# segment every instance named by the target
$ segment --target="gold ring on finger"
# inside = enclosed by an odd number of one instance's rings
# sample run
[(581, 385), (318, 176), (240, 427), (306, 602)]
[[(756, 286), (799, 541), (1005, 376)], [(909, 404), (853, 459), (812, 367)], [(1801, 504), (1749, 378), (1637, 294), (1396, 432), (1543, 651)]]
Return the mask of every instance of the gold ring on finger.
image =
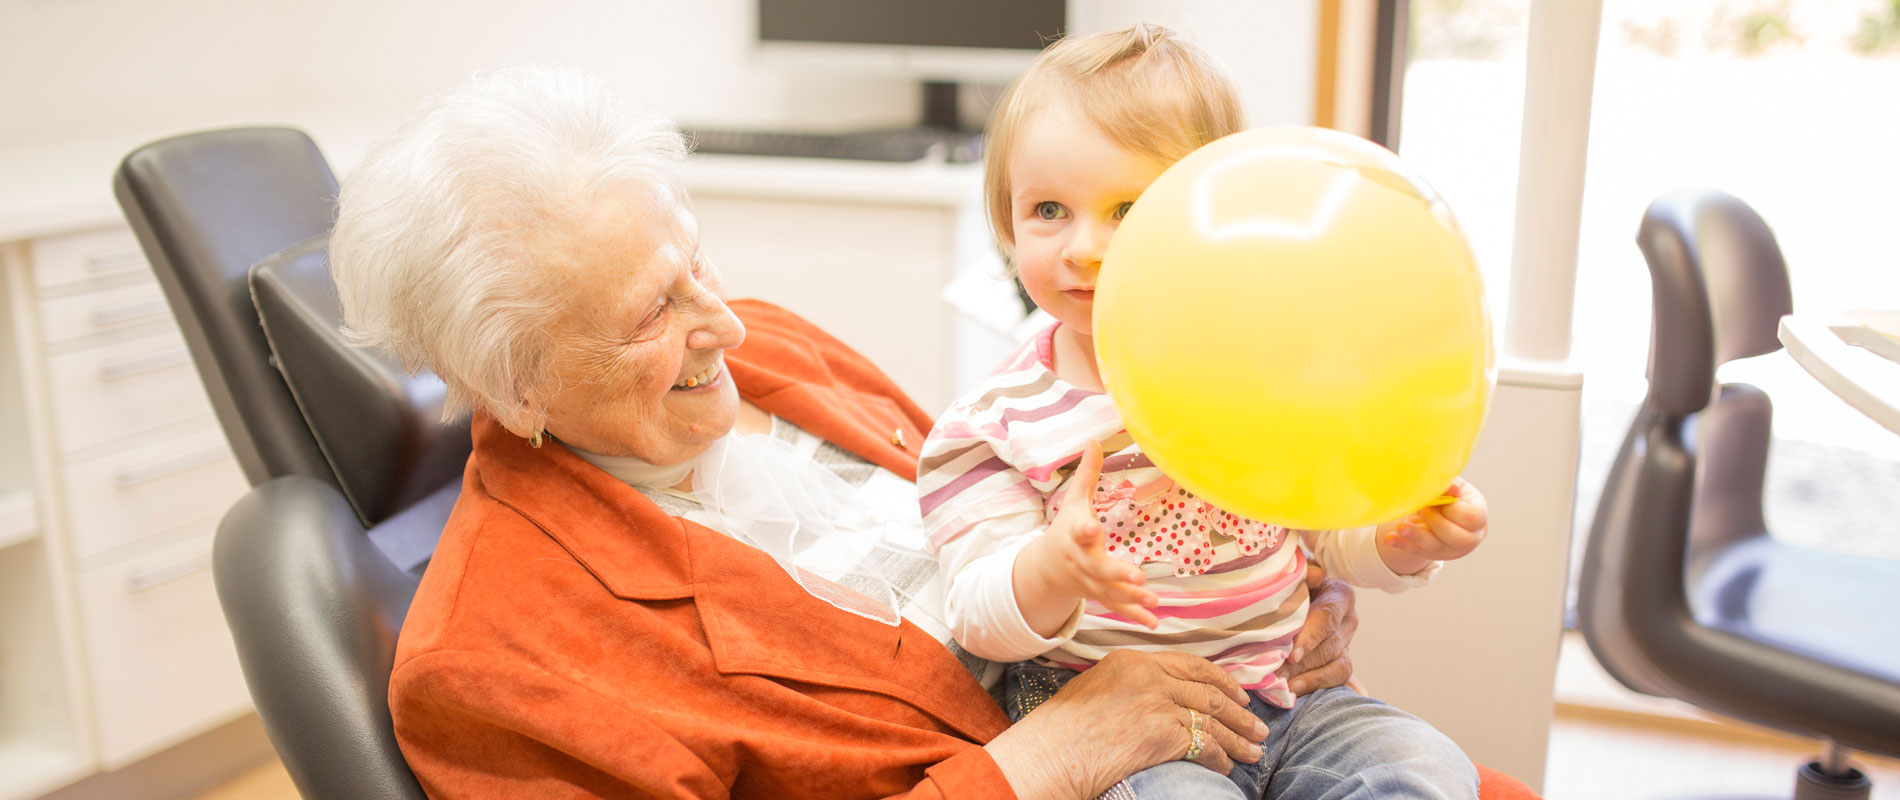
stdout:
[(1190, 745), (1183, 759), (1191, 761), (1197, 760), (1203, 752), (1204, 742), (1201, 717), (1195, 710), (1189, 708), (1190, 720), (1189, 730), (1190, 734)]

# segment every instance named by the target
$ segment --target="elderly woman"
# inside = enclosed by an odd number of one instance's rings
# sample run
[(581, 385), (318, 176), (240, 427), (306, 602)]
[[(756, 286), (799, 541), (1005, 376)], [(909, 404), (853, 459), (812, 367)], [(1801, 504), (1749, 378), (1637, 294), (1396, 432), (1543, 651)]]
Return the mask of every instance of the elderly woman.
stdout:
[[(1234, 681), (1204, 660), (1180, 655), (1118, 654), (1081, 676), (1012, 728), (982, 682), (994, 669), (957, 651), (938, 615), (943, 586), (920, 545), (912, 478), (929, 417), (865, 358), (794, 314), (759, 301), (729, 301), (671, 169), (684, 150), (672, 125), (626, 107), (575, 72), (521, 70), (489, 74), (443, 98), (376, 148), (343, 185), (331, 259), (351, 334), (441, 375), (455, 404), (473, 410), (473, 447), (462, 492), (401, 634), (389, 695), (397, 737), (420, 783), (433, 797), (1095, 797), (1138, 769), (1185, 758), (1219, 771), (1259, 757), (1261, 730)], [(1327, 582), (1304, 638), (1310, 667), (1294, 684), (1307, 690), (1346, 679), (1343, 640), (1352, 626), (1350, 592)]]

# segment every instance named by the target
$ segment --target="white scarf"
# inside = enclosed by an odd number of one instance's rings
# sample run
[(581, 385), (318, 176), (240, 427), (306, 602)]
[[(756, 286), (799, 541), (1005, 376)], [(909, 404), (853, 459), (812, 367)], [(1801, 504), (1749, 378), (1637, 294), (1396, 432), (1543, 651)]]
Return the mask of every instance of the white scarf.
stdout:
[(884, 554), (914, 559), (919, 551), (903, 542), (903, 530), (896, 520), (881, 519), (853, 506), (855, 488), (787, 442), (767, 434), (733, 433), (723, 436), (701, 455), (676, 465), (655, 466), (633, 457), (606, 456), (574, 450), (584, 459), (633, 486), (665, 491), (692, 475), (693, 490), (688, 494), (712, 517), (707, 526), (768, 553), (808, 593), (844, 611), (891, 625), (899, 625), (902, 599), (894, 585), (874, 568)]

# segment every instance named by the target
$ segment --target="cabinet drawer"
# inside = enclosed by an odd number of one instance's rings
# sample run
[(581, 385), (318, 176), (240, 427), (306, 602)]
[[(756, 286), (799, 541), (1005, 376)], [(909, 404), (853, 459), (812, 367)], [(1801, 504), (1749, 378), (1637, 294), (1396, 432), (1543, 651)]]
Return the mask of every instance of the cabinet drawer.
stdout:
[(39, 239), (32, 243), (31, 257), (37, 287), (42, 290), (75, 282), (131, 273), (150, 273), (150, 268), (132, 232), (127, 228), (115, 228), (105, 230)]
[(108, 769), (115, 769), (237, 717), (250, 708), (250, 701), (217, 600), (209, 568), (215, 516), (195, 523), (204, 533), (136, 558), (82, 572), (77, 581), (102, 759)]
[(135, 285), (41, 301), (41, 316), (43, 343), (50, 345), (94, 334), (158, 320), (170, 320), (171, 312), (159, 286), (153, 281)]
[(60, 451), (70, 452), (167, 425), (210, 415), (211, 408), (181, 336), (175, 329), (165, 333), (47, 358), (50, 391)]
[(83, 559), (208, 515), (217, 518), (244, 493), (247, 484), (220, 430), (212, 429), (63, 468), (74, 559)]

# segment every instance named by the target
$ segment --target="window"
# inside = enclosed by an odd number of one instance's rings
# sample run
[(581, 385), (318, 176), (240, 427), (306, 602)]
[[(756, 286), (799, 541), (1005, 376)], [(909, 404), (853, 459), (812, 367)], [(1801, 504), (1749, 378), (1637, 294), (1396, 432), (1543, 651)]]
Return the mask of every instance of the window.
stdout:
[[(1580, 549), (1605, 473), (1645, 387), (1649, 298), (1648, 271), (1632, 240), (1644, 209), (1655, 196), (1686, 185), (1721, 188), (1747, 201), (1773, 226), (1789, 264), (1796, 311), (1814, 313), (1853, 307), (1900, 307), (1900, 78), (1900, 0), (1604, 0), (1581, 231), (1572, 357), (1586, 377), (1576, 543)], [(1500, 329), (1508, 284), (1530, 0), (1413, 0), (1399, 152), (1441, 189), (1474, 240)], [(1775, 535), (1811, 546), (1890, 558), (1900, 557), (1900, 524), (1894, 524), (1890, 498), (1900, 495), (1900, 441), (1816, 385), (1783, 352), (1733, 365), (1722, 377), (1762, 385), (1777, 403), (1767, 502), (1768, 525)]]

